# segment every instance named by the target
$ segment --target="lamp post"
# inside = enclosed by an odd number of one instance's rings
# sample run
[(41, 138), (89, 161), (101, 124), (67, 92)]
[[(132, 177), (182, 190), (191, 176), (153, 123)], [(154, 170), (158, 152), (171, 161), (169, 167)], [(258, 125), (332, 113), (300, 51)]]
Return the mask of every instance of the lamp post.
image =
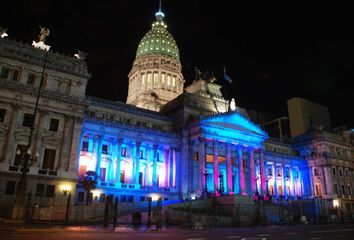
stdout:
[[(47, 61), (48, 53), (50, 46), (44, 44), (45, 37), (49, 35), (49, 29), (45, 28), (47, 31), (45, 33), (41, 31), (40, 40), (37, 44), (35, 41), (32, 45), (37, 48), (39, 48), (45, 51), (45, 55), (41, 75), (40, 84), (37, 91), (33, 117), (29, 132), (27, 147), (23, 149), (18, 149), (20, 150), (21, 158), (23, 159), (22, 164), (23, 166), (21, 176), (18, 185), (15, 198), (15, 203), (12, 212), (12, 218), (19, 220), (25, 220), (26, 208), (26, 200), (27, 178), (27, 174), (30, 160), (35, 160), (35, 158), (31, 158), (31, 149), (33, 134), (34, 133), (36, 116), (38, 111), (38, 107), (41, 90), (43, 86), (44, 82), (44, 73)], [(44, 29), (41, 27), (42, 30)]]
[(204, 181), (205, 185), (203, 193), (204, 197), (207, 197), (208, 190), (207, 189), (207, 179), (208, 173), (206, 169), (204, 169), (203, 173), (204, 177)]

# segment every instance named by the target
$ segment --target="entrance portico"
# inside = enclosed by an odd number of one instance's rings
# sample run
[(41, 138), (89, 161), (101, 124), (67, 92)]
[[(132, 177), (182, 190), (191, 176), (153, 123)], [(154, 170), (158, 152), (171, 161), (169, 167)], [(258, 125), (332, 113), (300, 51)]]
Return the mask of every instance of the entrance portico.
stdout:
[[(192, 143), (193, 151), (197, 152), (194, 156), (194, 160), (198, 162), (197, 172), (193, 172), (193, 176), (197, 176), (199, 189), (194, 188), (195, 192), (204, 193), (206, 188), (217, 196), (221, 194), (231, 194), (236, 193), (244, 195), (250, 194), (258, 192), (255, 176), (260, 175), (261, 183), (259, 187), (261, 192), (265, 192), (265, 187), (264, 166), (256, 168), (255, 157), (256, 152), (259, 164), (264, 165), (264, 161), (262, 152), (264, 140), (268, 138), (267, 134), (261, 129), (239, 113), (237, 112), (226, 113), (209, 116), (200, 119), (200, 121), (190, 126), (189, 131), (189, 136)], [(260, 173), (256, 174), (256, 169), (260, 169)], [(198, 148), (193, 148), (193, 146), (198, 146)]]

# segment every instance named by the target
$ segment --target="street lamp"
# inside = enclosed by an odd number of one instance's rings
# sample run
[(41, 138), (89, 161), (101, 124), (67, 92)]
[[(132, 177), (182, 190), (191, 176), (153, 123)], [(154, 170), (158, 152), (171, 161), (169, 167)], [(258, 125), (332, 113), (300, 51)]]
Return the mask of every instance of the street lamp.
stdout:
[[(35, 104), (33, 117), (32, 122), (30, 128), (27, 147), (22, 150), (16, 152), (21, 153), (23, 160), (22, 165), (23, 163), (22, 173), (18, 185), (15, 198), (15, 202), (12, 213), (12, 218), (15, 219), (25, 220), (26, 208), (25, 200), (26, 200), (27, 176), (29, 161), (32, 160), (31, 155), (31, 147), (33, 135), (35, 127), (35, 123), (36, 117), (38, 111), (38, 107), (41, 90), (43, 86), (44, 82), (44, 73), (47, 61), (48, 53), (50, 46), (44, 44), (45, 39), (49, 34), (49, 29), (41, 27), (40, 39), (38, 43), (33, 41), (32, 45), (36, 48), (39, 48), (45, 51), (45, 55), (43, 65), (40, 82), (40, 84), (37, 91)], [(43, 31), (44, 28), (47, 31)]]
[(206, 169), (204, 169), (203, 173), (204, 177), (204, 181), (205, 185), (203, 194), (206, 198), (207, 196), (208, 191), (207, 188), (207, 179), (208, 173)]

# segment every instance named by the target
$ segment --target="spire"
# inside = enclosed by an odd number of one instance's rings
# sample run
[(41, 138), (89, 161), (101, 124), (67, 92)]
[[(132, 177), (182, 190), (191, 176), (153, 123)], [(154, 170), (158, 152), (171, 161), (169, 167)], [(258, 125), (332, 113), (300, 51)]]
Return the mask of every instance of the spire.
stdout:
[(164, 13), (161, 11), (162, 1), (163, 0), (160, 0), (159, 3), (159, 10), (160, 11), (156, 12), (155, 16), (156, 16), (157, 21), (162, 21), (164, 17)]

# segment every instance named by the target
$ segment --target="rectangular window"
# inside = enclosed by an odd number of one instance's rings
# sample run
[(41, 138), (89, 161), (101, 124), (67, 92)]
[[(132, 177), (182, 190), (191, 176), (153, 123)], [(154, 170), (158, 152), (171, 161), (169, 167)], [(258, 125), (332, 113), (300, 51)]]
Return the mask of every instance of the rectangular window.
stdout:
[(82, 147), (81, 151), (83, 151), (88, 152), (89, 146), (89, 142), (87, 141), (83, 141), (82, 143)]
[(198, 152), (194, 152), (193, 156), (193, 160), (198, 161), (199, 160), (198, 157)]
[(147, 83), (149, 84), (152, 83), (152, 74), (150, 73), (148, 73)]
[(104, 144), (102, 146), (102, 154), (108, 154), (108, 145)]
[(5, 67), (2, 67), (0, 73), (0, 77), (6, 79), (8, 78), (9, 72), (9, 68)]
[(34, 196), (39, 197), (40, 197), (44, 196), (45, 186), (44, 184), (37, 184), (36, 191), (36, 195)]
[(144, 202), (145, 200), (145, 196), (140, 196), (140, 202)]
[(142, 84), (144, 85), (146, 80), (145, 79), (145, 74), (142, 74)]
[(122, 152), (121, 155), (125, 157), (126, 155), (126, 148), (122, 148)]
[(154, 73), (153, 76), (154, 81), (153, 79), (154, 83), (154, 84), (158, 84), (159, 80), (158, 82), (158, 73)]
[(159, 161), (160, 161), (160, 157), (159, 153), (156, 153), (156, 160)]
[(32, 85), (33, 86), (35, 82), (35, 74), (33, 73), (29, 73), (27, 76), (27, 83), (28, 85)]
[(16, 183), (15, 181), (7, 181), (5, 190), (5, 194), (8, 195), (13, 195), (15, 193)]
[(12, 79), (13, 81), (17, 81), (19, 77), (19, 70), (15, 69), (14, 71), (13, 69), (12, 75)]
[(143, 173), (141, 172), (139, 172), (139, 184), (142, 185), (143, 179)]
[(343, 174), (342, 175), (342, 171), (343, 170), (339, 169), (339, 175), (342, 176)]
[(345, 186), (343, 185), (341, 185), (342, 195), (346, 195), (345, 192)]
[(337, 194), (338, 194), (338, 185), (336, 184), (334, 184), (334, 193)]
[(56, 150), (50, 149), (45, 149), (44, 157), (43, 162), (42, 169), (48, 169), (53, 170), (54, 168), (55, 158), (56, 154)]
[(46, 189), (46, 193), (45, 196), (48, 197), (52, 197), (50, 198), (54, 197), (55, 189), (55, 185), (47, 185)]
[(348, 195), (352, 195), (351, 188), (349, 184), (347, 187), (348, 191)]
[(18, 166), (21, 165), (22, 161), (24, 157), (24, 153), (27, 149), (27, 145), (23, 145), (19, 144), (18, 146), (17, 144), (17, 149), (14, 162), (14, 166)]
[(6, 109), (0, 109), (0, 122), (4, 122), (5, 119)]
[(22, 126), (27, 127), (31, 127), (33, 123), (34, 119), (34, 115), (32, 114), (24, 113), (23, 118)]
[(161, 83), (164, 84), (165, 82), (165, 73), (161, 73)]
[(50, 120), (49, 131), (57, 132), (58, 131), (59, 123), (59, 119), (51, 118)]
[(142, 150), (140, 150), (140, 159), (144, 159), (144, 151)]
[(172, 79), (172, 86), (175, 87), (176, 85), (176, 78), (174, 76)]
[(317, 168), (314, 169), (314, 174), (315, 176), (319, 176), (319, 173)]
[(334, 168), (332, 168), (332, 174), (335, 175), (336, 175), (336, 169)]
[(167, 85), (170, 86), (171, 84), (171, 76), (168, 75), (167, 78)]
[(271, 167), (268, 167), (267, 170), (267, 174), (268, 176), (272, 176), (272, 171)]

